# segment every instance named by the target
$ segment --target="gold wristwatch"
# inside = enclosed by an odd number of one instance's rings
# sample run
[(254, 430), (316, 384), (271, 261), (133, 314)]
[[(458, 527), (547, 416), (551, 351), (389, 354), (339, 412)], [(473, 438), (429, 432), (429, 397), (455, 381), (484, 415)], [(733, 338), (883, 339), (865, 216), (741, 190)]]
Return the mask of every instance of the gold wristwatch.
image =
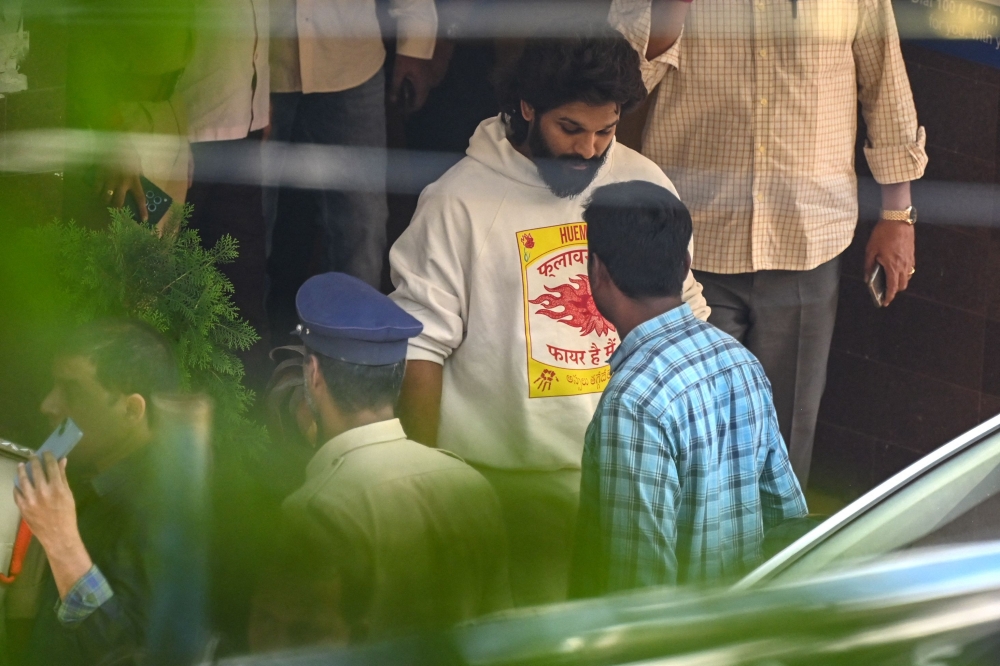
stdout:
[(888, 220), (905, 222), (911, 226), (915, 224), (917, 220), (917, 209), (911, 205), (902, 210), (882, 210), (880, 216), (880, 220)]

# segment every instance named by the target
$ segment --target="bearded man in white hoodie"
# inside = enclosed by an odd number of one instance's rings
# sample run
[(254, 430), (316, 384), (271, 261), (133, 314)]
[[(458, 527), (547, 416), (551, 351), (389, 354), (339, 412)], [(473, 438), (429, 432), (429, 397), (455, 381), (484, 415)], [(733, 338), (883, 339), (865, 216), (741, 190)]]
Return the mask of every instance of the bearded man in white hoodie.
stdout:
[[(393, 299), (424, 325), (423, 333), (409, 343), (400, 412), (413, 439), (458, 453), (489, 479), (500, 497), (510, 545), (513, 596), (519, 606), (565, 599), (578, 500), (584, 432), (610, 376), (608, 359), (621, 341), (614, 327), (599, 314), (592, 300), (587, 273), (587, 228), (581, 213), (593, 188), (618, 181), (645, 180), (676, 191), (659, 166), (614, 140), (618, 119), (645, 97), (637, 54), (621, 36), (596, 26), (583, 37), (531, 40), (500, 86), (501, 115), (482, 122), (470, 142), (466, 157), (422, 193), (412, 223), (390, 251)], [(689, 273), (682, 295), (701, 319), (709, 313), (699, 285)]]

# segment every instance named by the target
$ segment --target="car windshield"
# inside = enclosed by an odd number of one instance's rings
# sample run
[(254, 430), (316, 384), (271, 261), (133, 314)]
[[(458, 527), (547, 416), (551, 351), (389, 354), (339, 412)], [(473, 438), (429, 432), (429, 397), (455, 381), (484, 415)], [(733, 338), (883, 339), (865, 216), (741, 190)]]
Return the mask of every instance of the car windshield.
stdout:
[(806, 552), (776, 576), (778, 580), (794, 580), (820, 572), (866, 561), (900, 550), (1000, 539), (1000, 432), (995, 432), (979, 442), (929, 470), (873, 506)]

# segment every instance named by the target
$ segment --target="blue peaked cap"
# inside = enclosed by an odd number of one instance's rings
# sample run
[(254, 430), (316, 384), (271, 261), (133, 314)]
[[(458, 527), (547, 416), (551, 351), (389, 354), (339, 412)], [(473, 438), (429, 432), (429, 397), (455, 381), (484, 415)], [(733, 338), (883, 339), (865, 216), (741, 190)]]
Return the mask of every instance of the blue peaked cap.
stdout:
[(423, 328), (422, 324), (387, 297), (363, 281), (342, 273), (331, 272), (310, 277), (299, 289), (296, 296), (296, 307), (300, 323), (294, 332), (300, 337), (306, 347), (321, 355), (360, 365), (387, 365), (405, 360), (408, 340), (420, 334)]

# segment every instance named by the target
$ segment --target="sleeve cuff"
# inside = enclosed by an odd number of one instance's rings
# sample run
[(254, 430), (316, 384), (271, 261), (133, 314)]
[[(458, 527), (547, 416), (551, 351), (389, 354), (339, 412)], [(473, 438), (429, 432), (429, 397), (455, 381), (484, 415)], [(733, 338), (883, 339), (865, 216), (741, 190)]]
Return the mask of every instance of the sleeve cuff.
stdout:
[(419, 279), (409, 281), (401, 280), (397, 282), (397, 290), (390, 295), (391, 299), (405, 311), (423, 324), (423, 330), (420, 335), (409, 340), (406, 360), (428, 360), (443, 366), (445, 361), (463, 341), (464, 323), (457, 313), (459, 309), (456, 298), (444, 292), (431, 287), (429, 282)]
[(670, 69), (679, 69), (679, 56), (683, 35), (683, 27), (682, 32), (673, 45), (665, 52), (652, 60), (646, 60), (643, 50), (640, 54), (640, 66), (644, 84), (648, 92), (652, 92), (655, 87), (662, 81)]
[(95, 564), (73, 586), (67, 594), (64, 600), (57, 601), (55, 609), (58, 621), (64, 626), (72, 627), (84, 621), (94, 612), (113, 597), (113, 592), (108, 582)]
[(433, 57), (438, 29), (438, 16), (433, 0), (427, 0), (427, 2), (413, 3), (415, 6), (405, 9), (398, 8), (390, 9), (390, 15), (397, 21), (397, 54), (420, 59), (428, 60)]
[(670, 68), (679, 69), (679, 56), (684, 31), (683, 27), (680, 35), (673, 45), (665, 52), (650, 61), (645, 56), (648, 47), (652, 4), (650, 0), (615, 0), (612, 4), (608, 19), (610, 24), (630, 42), (639, 55), (641, 72), (647, 91), (651, 91), (659, 84)]
[(435, 37), (405, 37), (401, 34), (398, 40), (396, 52), (397, 54), (419, 59), (429, 60), (433, 57), (436, 41)]
[(880, 184), (890, 184), (914, 181), (922, 177), (928, 161), (928, 157), (925, 150), (926, 136), (924, 127), (919, 127), (914, 141), (908, 144), (891, 146), (877, 147), (865, 146), (864, 150), (867, 162), (876, 181)]
[(429, 361), (443, 366), (446, 357), (439, 352), (421, 344), (421, 340), (418, 338), (410, 341), (407, 350), (406, 360), (409, 361), (417, 360), (422, 361)]
[(684, 27), (682, 27), (681, 32), (672, 46), (666, 51), (651, 61), (646, 60), (644, 54), (639, 54), (646, 65), (652, 65), (656, 64), (668, 66), (678, 70), (679, 66), (679, 54), (684, 35)]

